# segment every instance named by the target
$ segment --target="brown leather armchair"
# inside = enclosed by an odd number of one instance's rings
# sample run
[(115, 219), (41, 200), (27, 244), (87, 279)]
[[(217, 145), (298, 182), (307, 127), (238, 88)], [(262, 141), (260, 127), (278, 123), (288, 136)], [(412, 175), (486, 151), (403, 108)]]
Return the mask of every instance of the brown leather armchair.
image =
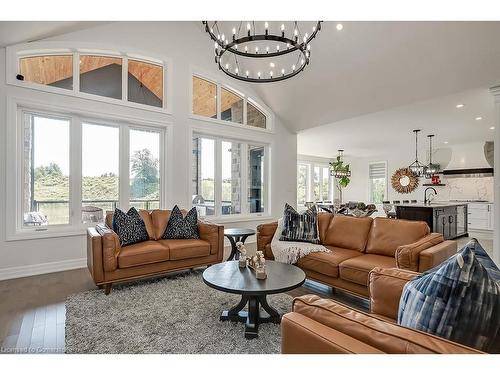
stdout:
[(434, 353), (457, 354), (477, 354), (482, 352), (475, 349), (423, 332), (400, 326), (396, 322), (400, 298), (404, 285), (419, 273), (393, 268), (389, 269), (375, 268), (370, 273), (369, 289), (370, 293), (370, 313), (359, 311), (341, 303), (311, 295), (294, 298), (292, 312), (284, 315), (281, 323), (282, 341), (282, 353), (291, 354), (347, 354), (351, 353), (368, 354), (430, 354)]
[(222, 262), (224, 247), (224, 226), (206, 223), (199, 221), (198, 226), (200, 239), (161, 239), (170, 216), (170, 210), (156, 210), (150, 211), (138, 210), (144, 221), (149, 235), (149, 240), (121, 248), (118, 236), (112, 229), (112, 214), (106, 215), (106, 224), (101, 224), (87, 229), (87, 262), (88, 268), (96, 285), (101, 288), (105, 288), (105, 293), (110, 294), (112, 283), (127, 281), (195, 267), (211, 265)]

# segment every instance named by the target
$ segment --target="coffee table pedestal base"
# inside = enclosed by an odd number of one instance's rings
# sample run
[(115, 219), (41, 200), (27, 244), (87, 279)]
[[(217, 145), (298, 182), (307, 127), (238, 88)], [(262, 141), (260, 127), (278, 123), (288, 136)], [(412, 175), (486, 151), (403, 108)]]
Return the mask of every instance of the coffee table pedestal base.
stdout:
[[(255, 296), (247, 295), (243, 295), (239, 303), (229, 310), (223, 311), (220, 317), (221, 321), (245, 322), (245, 338), (250, 339), (258, 337), (258, 326), (262, 323), (273, 323), (277, 324), (281, 322), (281, 317), (279, 313), (267, 303), (266, 295)], [(247, 311), (243, 311), (243, 308), (248, 305)], [(261, 306), (264, 311), (261, 311)]]

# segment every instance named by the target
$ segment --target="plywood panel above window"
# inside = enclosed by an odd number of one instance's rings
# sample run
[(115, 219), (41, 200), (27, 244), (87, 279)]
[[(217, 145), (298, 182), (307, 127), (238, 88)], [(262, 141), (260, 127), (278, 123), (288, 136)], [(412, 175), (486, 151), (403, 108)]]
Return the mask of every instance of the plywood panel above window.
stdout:
[(23, 76), (25, 81), (36, 83), (44, 85), (49, 85), (72, 90), (73, 84), (72, 76), (73, 78), (73, 60), (72, 55), (46, 55), (44, 56), (40, 56), (24, 57), (19, 59), (19, 73)]
[(192, 85), (192, 103), (193, 109), (192, 107), (193, 114), (206, 117), (213, 118), (217, 118), (217, 85), (207, 80), (205, 80), (196, 76), (193, 76)]
[(243, 98), (230, 91), (226, 89), (222, 88), (221, 91), (221, 119), (223, 120), (235, 122), (243, 125), (243, 111), (244, 103)]
[(56, 49), (36, 48), (39, 43), (32, 43), (29, 50), (18, 49), (14, 47), (7, 47), (7, 59), (12, 63), (8, 65), (7, 83), (27, 88), (62, 94), (146, 109), (146, 107), (156, 107), (159, 111), (167, 110), (166, 104), (168, 93), (165, 86), (166, 72), (165, 63), (157, 59), (149, 59), (145, 57), (129, 57), (127, 53), (108, 51), (97, 51), (93, 52), (89, 49), (80, 51), (72, 46), (67, 48), (60, 46)]

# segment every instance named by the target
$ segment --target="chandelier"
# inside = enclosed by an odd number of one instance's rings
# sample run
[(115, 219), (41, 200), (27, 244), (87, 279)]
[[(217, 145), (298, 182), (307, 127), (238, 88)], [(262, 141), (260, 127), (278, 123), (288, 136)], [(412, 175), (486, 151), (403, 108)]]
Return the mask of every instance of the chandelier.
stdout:
[(259, 83), (265, 83), (281, 81), (292, 77), (302, 72), (309, 63), (311, 54), (311, 42), (316, 36), (321, 27), (321, 21), (316, 21), (309, 25), (305, 21), (300, 24), (296, 21), (292, 22), (261, 22), (251, 21), (247, 22), (241, 21), (236, 23), (217, 21), (203, 21), (206, 31), (214, 43), (215, 61), (218, 65), (219, 69), (232, 78), (248, 82)]
[(440, 165), (432, 163), (432, 139), (435, 135), (426, 135), (429, 139), (429, 163), (425, 168), (425, 169), (424, 173), (426, 178), (431, 178), (433, 175), (438, 173), (440, 166)]
[(351, 173), (349, 164), (344, 164), (343, 155), (344, 150), (340, 149), (338, 151), (338, 155), (335, 161), (330, 163), (330, 174), (334, 177), (338, 179), (347, 178), (351, 177)]
[(408, 167), (413, 174), (418, 177), (422, 177), (424, 175), (425, 171), (425, 166), (419, 162), (418, 157), (418, 133), (422, 130), (418, 129), (412, 131), (415, 133), (415, 161)]

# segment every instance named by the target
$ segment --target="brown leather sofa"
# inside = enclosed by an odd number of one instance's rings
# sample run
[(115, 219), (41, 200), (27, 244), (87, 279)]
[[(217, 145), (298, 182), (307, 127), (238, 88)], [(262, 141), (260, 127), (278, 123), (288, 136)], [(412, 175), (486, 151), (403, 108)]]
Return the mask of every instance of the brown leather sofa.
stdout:
[[(308, 278), (363, 297), (368, 297), (368, 274), (375, 267), (391, 268), (395, 267), (412, 271), (422, 272), (439, 264), (457, 251), (457, 241), (445, 241), (442, 235), (437, 233), (430, 233), (430, 229), (425, 222), (383, 218), (379, 217), (374, 219), (369, 217), (359, 218), (326, 213), (318, 215), (318, 224), (321, 243), (331, 250), (331, 253), (322, 252), (312, 253), (298, 260), (297, 266), (304, 270)], [(274, 259), (270, 244), (277, 227), (277, 222), (259, 225), (257, 229), (257, 248), (264, 252), (265, 258)]]
[(482, 352), (472, 348), (420, 331), (400, 326), (396, 322), (400, 298), (404, 285), (418, 274), (414, 272), (394, 268), (388, 269), (376, 268), (370, 272), (370, 314), (352, 308), (340, 303), (313, 295), (307, 295), (295, 298), (293, 302), (292, 312), (288, 313), (283, 316), (281, 324), (282, 342), (282, 353), (289, 354), (380, 354), (384, 353), (395, 354), (430, 354), (434, 353), (453, 354), (477, 354)]
[(87, 229), (87, 262), (88, 268), (96, 285), (105, 289), (105, 293), (110, 294), (112, 283), (127, 281), (195, 267), (211, 265), (222, 262), (224, 247), (224, 226), (199, 222), (198, 225), (200, 239), (161, 239), (170, 216), (170, 210), (155, 210), (151, 211), (139, 210), (140, 215), (144, 220), (149, 237), (148, 241), (121, 247), (118, 236), (112, 229), (112, 213), (106, 214), (106, 225), (102, 224)]

